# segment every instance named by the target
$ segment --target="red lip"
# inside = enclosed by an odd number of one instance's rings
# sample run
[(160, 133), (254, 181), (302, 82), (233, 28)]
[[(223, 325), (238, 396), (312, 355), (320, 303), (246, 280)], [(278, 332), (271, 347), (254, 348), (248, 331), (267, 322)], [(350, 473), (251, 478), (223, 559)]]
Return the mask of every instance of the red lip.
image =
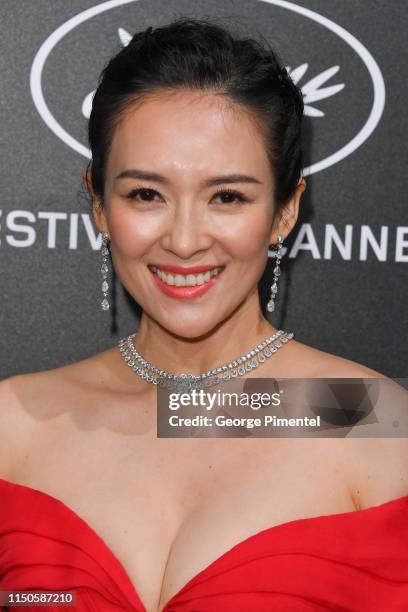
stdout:
[(156, 267), (165, 272), (183, 274), (185, 275), (190, 274), (196, 274), (210, 270), (211, 270), (217, 267), (225, 267), (223, 266), (209, 265), (205, 265), (189, 267), (184, 267), (169, 265), (162, 265), (150, 264)]

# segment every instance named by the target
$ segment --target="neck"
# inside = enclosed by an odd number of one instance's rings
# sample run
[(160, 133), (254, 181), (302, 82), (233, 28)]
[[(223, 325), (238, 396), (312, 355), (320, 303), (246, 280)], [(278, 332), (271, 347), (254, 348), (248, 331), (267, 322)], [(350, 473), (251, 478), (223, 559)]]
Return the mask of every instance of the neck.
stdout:
[(177, 374), (188, 372), (198, 374), (229, 362), (239, 357), (250, 350), (257, 344), (277, 331), (277, 328), (270, 324), (263, 315), (259, 303), (259, 299), (256, 295), (257, 299), (247, 302), (233, 313), (229, 317), (201, 336), (191, 337), (184, 337), (173, 333), (143, 312), (134, 343), (140, 354), (158, 368)]

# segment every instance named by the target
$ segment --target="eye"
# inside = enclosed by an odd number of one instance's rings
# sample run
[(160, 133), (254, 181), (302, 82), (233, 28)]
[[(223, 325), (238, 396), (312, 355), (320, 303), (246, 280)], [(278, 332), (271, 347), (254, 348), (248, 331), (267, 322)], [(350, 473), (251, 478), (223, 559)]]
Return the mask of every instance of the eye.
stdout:
[(155, 194), (160, 195), (156, 190), (149, 188), (138, 188), (133, 190), (127, 194), (127, 198), (131, 199), (132, 200), (137, 200), (139, 195), (141, 196), (141, 201), (148, 202), (150, 202), (154, 200), (154, 196)]
[[(221, 204), (233, 204), (235, 203), (240, 204), (249, 201), (243, 194), (238, 191), (230, 189), (223, 189), (218, 191), (214, 195), (215, 197), (219, 197), (222, 199)], [(134, 189), (127, 194), (127, 198), (133, 200), (137, 200), (146, 202), (150, 202), (154, 201), (154, 195), (160, 195), (155, 189), (142, 187)]]
[(215, 196), (223, 198), (221, 203), (225, 204), (229, 204), (240, 203), (248, 202), (248, 199), (241, 193), (235, 190), (227, 189), (216, 191)]

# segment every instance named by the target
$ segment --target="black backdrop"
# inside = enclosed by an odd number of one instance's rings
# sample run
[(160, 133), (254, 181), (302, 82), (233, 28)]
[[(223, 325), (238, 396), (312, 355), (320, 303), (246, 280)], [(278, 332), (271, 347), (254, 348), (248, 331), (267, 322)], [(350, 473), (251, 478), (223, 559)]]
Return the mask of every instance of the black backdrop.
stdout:
[[(181, 15), (215, 17), (239, 33), (266, 37), (276, 48), (305, 95), (305, 173), (308, 185), (302, 200), (300, 218), (287, 244), (288, 250), (282, 264), (277, 311), (270, 319), (274, 324), (294, 332), (296, 339), (326, 351), (352, 359), (394, 377), (407, 377), (407, 264), (408, 260), (407, 167), (407, 79), (405, 51), (408, 14), (406, 0), (306, 0), (299, 2), (245, 0), (179, 1), (144, 0), (99, 2), (82, 0), (3, 0), (0, 6), (2, 29), (1, 42), (2, 149), (0, 218), (1, 294), (1, 376), (60, 366), (107, 348), (136, 329), (138, 311), (117, 281), (114, 314), (100, 311), (100, 242), (90, 217), (89, 205), (81, 194), (81, 177), (87, 162), (86, 126), (91, 92), (107, 59), (138, 29), (164, 24)], [(272, 270), (271, 259), (263, 279), (263, 301), (267, 302)]]

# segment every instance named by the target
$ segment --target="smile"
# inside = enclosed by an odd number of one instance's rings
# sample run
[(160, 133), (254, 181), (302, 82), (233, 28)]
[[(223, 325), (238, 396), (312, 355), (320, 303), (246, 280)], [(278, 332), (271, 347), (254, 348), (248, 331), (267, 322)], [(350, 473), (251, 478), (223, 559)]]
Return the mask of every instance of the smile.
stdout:
[(214, 268), (203, 273), (195, 274), (187, 273), (189, 274), (172, 274), (164, 271), (152, 265), (149, 269), (160, 278), (165, 283), (170, 286), (174, 286), (179, 287), (203, 285), (219, 274), (223, 270), (223, 266)]
[(186, 273), (182, 273), (182, 268), (173, 266), (162, 266), (167, 268), (166, 271), (154, 265), (149, 265), (148, 267), (154, 279), (156, 285), (166, 296), (177, 299), (185, 300), (200, 297), (209, 291), (218, 281), (225, 266), (209, 267), (211, 266), (199, 266), (194, 268), (194, 274), (191, 269)]

